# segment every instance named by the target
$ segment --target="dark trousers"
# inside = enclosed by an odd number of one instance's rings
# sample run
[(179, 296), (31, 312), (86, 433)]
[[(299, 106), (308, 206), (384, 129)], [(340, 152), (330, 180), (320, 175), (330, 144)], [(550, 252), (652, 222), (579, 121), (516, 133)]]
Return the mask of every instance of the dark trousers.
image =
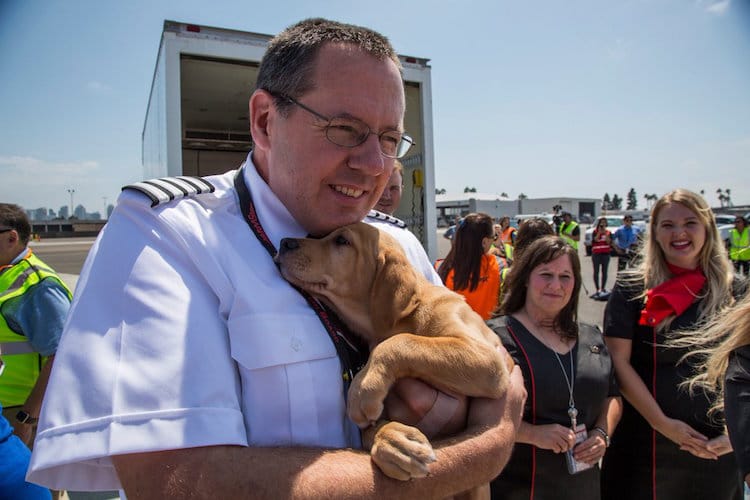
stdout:
[(750, 261), (742, 260), (734, 260), (733, 263), (736, 272), (745, 276), (746, 277), (748, 276), (750, 269)]
[[(608, 267), (610, 259), (609, 253), (592, 253), (593, 273), (593, 277), (597, 291), (600, 290), (605, 289), (608, 275)], [(601, 287), (599, 284), (600, 268), (601, 270)]]
[(625, 253), (627, 254), (622, 254), (618, 255), (618, 269), (617, 267), (618, 272), (626, 269), (630, 263), (631, 257), (629, 253)]

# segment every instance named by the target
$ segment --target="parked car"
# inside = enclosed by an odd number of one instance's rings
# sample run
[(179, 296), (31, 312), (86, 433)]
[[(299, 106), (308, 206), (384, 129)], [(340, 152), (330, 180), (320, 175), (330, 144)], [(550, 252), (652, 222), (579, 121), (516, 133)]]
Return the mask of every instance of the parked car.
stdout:
[(726, 225), (733, 225), (736, 217), (735, 215), (727, 214), (715, 214), (714, 216), (717, 226)]
[(734, 228), (734, 224), (735, 216), (727, 214), (716, 214), (714, 215), (720, 237), (720, 240), (723, 241), (726, 248), (729, 249), (730, 243), (730, 231)]
[(715, 214), (714, 216), (720, 236), (720, 240), (723, 241), (726, 248), (729, 249), (730, 243), (730, 232), (734, 227), (734, 221), (736, 217), (734, 215), (726, 214)]

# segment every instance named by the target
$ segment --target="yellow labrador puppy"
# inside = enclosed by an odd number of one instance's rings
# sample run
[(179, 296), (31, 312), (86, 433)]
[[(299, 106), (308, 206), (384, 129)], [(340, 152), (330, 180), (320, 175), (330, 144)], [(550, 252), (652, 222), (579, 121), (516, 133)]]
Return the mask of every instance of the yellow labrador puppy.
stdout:
[(413, 268), (398, 242), (391, 236), (366, 223), (358, 223), (338, 229), (322, 239), (283, 239), (276, 259), (286, 280), (308, 292), (331, 308), (347, 326), (370, 345), (369, 361), (353, 380), (348, 393), (348, 415), (361, 428), (369, 428), (363, 434), (364, 445), (370, 449), (372, 459), (387, 476), (403, 480), (427, 474), (427, 465), (436, 459), (432, 448), (424, 434), (414, 427), (382, 420), (385, 400), (391, 387), (397, 379), (408, 377), (420, 379), (444, 392), (472, 397), (500, 398), (505, 392), (512, 360), (501, 348), (499, 338), (466, 303), (463, 297), (443, 287), (432, 284)]

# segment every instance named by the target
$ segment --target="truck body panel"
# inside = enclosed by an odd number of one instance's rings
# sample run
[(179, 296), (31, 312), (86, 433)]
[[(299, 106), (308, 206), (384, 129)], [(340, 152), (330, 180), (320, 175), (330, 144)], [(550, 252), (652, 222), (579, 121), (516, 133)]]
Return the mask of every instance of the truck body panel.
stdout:
[[(184, 175), (206, 176), (236, 168), (244, 161), (253, 145), (249, 132), (248, 101), (254, 88), (259, 65), (271, 36), (262, 34), (182, 23), (166, 20), (162, 33), (142, 135), (142, 159), (144, 178)], [(427, 59), (399, 55), (402, 63), (406, 100), (405, 131), (414, 138), (416, 144), (401, 161), (404, 165), (404, 185), (402, 199), (395, 216), (404, 220), (409, 228), (421, 241), (431, 259), (435, 260), (437, 254), (434, 164), (432, 121), (431, 70)]]

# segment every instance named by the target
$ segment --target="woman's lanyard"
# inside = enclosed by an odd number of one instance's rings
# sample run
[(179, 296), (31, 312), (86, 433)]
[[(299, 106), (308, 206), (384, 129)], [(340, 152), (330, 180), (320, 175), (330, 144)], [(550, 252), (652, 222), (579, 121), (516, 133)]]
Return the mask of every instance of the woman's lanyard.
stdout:
[(564, 376), (569, 393), (569, 406), (567, 412), (571, 422), (571, 427), (575, 433), (576, 432), (578, 411), (575, 406), (574, 393), (575, 376), (573, 358), (573, 348), (571, 348), (569, 352), (570, 362), (570, 370), (571, 376), (569, 378), (559, 355), (555, 350), (550, 348), (557, 359)]
[[(333, 312), (328, 309), (307, 292), (295, 286), (290, 284), (302, 295), (313, 309), (328, 333), (335, 347), (343, 369), (342, 377), (346, 391), (354, 376), (366, 363), (368, 353), (366, 345), (343, 324)], [(276, 256), (277, 251), (261, 224), (256, 211), (250, 192), (243, 179), (244, 167), (239, 169), (234, 179), (234, 185), (239, 197), (240, 207), (245, 220), (256, 237), (268, 252), (272, 259)]]

